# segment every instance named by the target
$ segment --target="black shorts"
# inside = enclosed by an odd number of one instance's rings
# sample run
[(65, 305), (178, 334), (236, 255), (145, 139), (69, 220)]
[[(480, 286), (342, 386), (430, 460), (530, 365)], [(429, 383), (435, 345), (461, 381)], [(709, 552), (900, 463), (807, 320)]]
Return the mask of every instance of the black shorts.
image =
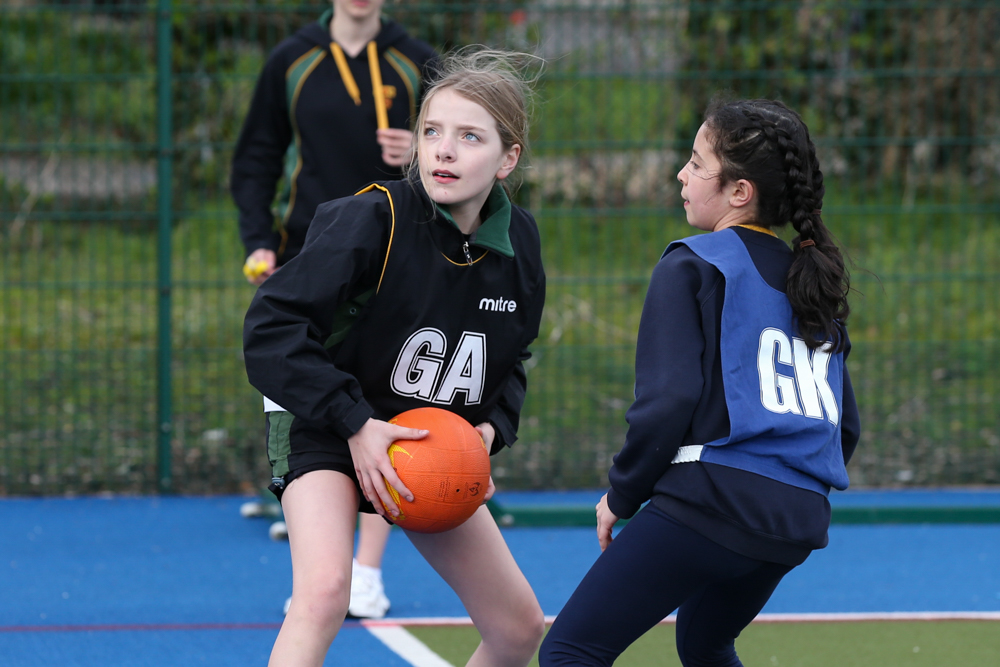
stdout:
[(358, 511), (366, 513), (376, 513), (373, 505), (365, 499), (356, 475), (348, 443), (337, 436), (313, 427), (289, 413), (279, 411), (265, 413), (267, 433), (267, 451), (272, 470), (272, 482), (269, 488), (280, 501), (285, 488), (295, 479), (309, 472), (320, 470), (330, 470), (342, 473), (350, 478), (358, 489), (359, 499)]

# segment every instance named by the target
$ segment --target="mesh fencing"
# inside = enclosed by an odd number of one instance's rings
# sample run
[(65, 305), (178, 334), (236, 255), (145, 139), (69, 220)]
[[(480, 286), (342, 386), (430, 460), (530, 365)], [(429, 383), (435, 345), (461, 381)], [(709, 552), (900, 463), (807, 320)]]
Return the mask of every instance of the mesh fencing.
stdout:
[[(998, 409), (1000, 234), (1000, 8), (995, 1), (728, 2), (704, 0), (637, 2), (626, 0), (436, 3), (393, 0), (386, 12), (440, 50), (477, 42), (536, 52), (548, 61), (538, 88), (531, 163), (518, 198), (539, 220), (549, 287), (542, 334), (534, 346), (519, 444), (493, 463), (499, 488), (600, 487), (624, 435), (632, 392), (635, 336), (649, 274), (667, 243), (688, 234), (675, 175), (687, 157), (705, 105), (721, 89), (742, 97), (777, 97), (801, 112), (810, 128), (827, 181), (824, 218), (854, 262), (850, 368), (862, 413), (864, 435), (850, 473), (863, 486), (993, 484), (1000, 481), (1000, 413)], [(322, 13), (324, 2), (14, 1), (0, 9), (0, 495), (172, 491), (201, 494), (254, 489), (268, 478), (259, 395), (247, 384), (241, 356), (241, 320), (253, 292), (240, 272), (243, 257), (227, 180), (232, 152), (260, 67), (275, 44)]]

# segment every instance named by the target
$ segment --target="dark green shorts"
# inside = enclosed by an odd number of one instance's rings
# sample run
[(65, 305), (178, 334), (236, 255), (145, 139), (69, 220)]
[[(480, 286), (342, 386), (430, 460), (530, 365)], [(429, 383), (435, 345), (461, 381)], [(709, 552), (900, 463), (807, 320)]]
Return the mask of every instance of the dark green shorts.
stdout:
[(355, 471), (349, 447), (345, 440), (314, 427), (286, 412), (265, 412), (266, 419), (268, 456), (272, 470), (272, 482), (269, 488), (279, 500), (288, 484), (306, 473), (318, 470), (330, 470), (342, 473), (350, 478), (358, 489), (360, 501), (358, 511), (375, 514), (374, 506), (364, 498)]

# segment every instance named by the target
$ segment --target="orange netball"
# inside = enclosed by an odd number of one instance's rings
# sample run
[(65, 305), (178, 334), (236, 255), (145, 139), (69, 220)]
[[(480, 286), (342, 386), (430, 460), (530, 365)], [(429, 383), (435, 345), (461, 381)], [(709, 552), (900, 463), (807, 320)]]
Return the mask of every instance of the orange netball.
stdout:
[(392, 521), (404, 529), (424, 533), (442, 532), (457, 527), (469, 518), (484, 501), (490, 478), (490, 465), (489, 454), (481, 437), (472, 425), (456, 414), (439, 408), (426, 407), (406, 411), (393, 418), (390, 423), (411, 428), (425, 429), (430, 432), (423, 440), (402, 440), (394, 442), (387, 450), (394, 469), (414, 497), (413, 503), (401, 499), (395, 490), (386, 484), (401, 513)]

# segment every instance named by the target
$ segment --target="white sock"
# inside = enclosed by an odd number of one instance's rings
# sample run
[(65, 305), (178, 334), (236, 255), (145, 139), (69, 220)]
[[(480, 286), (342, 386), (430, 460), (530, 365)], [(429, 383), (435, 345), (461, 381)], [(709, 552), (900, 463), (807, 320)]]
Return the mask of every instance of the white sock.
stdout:
[(360, 564), (355, 558), (352, 565), (354, 572), (370, 573), (375, 576), (381, 581), (381, 568), (376, 568)]

